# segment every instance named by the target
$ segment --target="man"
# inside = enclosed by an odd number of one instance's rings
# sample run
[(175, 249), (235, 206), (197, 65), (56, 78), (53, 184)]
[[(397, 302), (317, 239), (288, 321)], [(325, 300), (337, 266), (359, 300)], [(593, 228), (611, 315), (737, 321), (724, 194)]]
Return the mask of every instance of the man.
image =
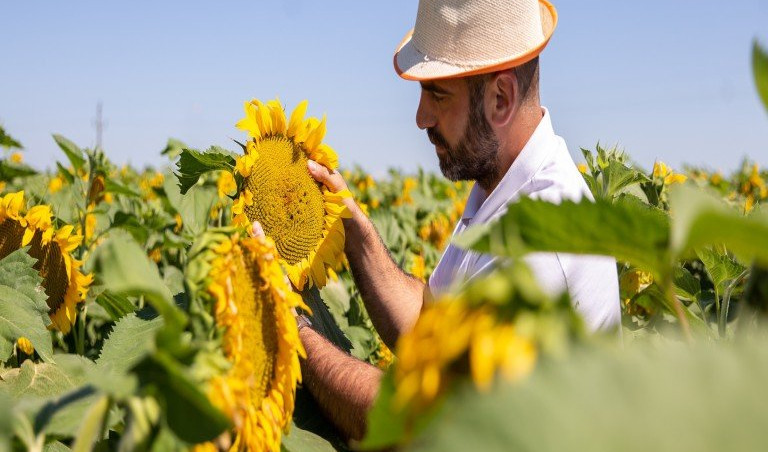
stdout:
[[(557, 22), (556, 10), (545, 0), (420, 0), (415, 28), (397, 49), (394, 68), (402, 78), (421, 82), (421, 97), (416, 116), (417, 126), (426, 131), (436, 150), (442, 172), (450, 180), (476, 180), (454, 236), (472, 225), (489, 221), (503, 214), (505, 205), (524, 195), (556, 202), (590, 195), (562, 139), (554, 134), (548, 111), (539, 105), (538, 56), (549, 40)], [(398, 268), (370, 221), (351, 199), (347, 201), (352, 217), (344, 220), (346, 235), (346, 252), (356, 283), (375, 327), (386, 344), (393, 349), (398, 338), (415, 324), (425, 299), (446, 292), (450, 287), (485, 273), (496, 263), (495, 258), (448, 246), (427, 285)], [(382, 372), (338, 350), (303, 320), (299, 320), (300, 336), (308, 355), (302, 369), (305, 383), (332, 421), (350, 438), (359, 439), (365, 434), (365, 417), (376, 396)], [(542, 286), (552, 294), (568, 290), (577, 308), (591, 329), (614, 328), (619, 324), (618, 284), (614, 259), (549, 253), (536, 253), (525, 258)], [(340, 174), (310, 161), (310, 174), (334, 192), (347, 187)]]

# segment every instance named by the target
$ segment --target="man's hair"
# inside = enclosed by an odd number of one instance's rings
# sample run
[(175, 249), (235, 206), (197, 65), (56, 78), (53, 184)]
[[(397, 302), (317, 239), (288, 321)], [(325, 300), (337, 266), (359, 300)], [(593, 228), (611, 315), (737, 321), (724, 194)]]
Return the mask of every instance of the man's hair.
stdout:
[[(519, 97), (519, 101), (524, 104), (538, 97), (539, 85), (539, 58), (538, 56), (528, 62), (514, 68), (515, 73), (518, 81)], [(484, 92), (485, 84), (494, 73), (488, 73), (467, 77), (467, 82), (469, 87), (470, 99), (472, 108), (476, 108), (478, 104), (482, 104), (482, 97)]]

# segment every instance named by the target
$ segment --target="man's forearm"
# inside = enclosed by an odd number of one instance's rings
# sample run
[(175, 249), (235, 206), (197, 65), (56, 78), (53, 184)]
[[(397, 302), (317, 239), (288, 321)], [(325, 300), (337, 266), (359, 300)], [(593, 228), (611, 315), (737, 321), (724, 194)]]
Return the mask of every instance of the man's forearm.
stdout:
[(372, 223), (353, 202), (349, 205), (353, 218), (344, 219), (346, 238), (345, 251), (351, 267), (353, 276), (374, 326), (386, 344), (393, 349), (400, 334), (411, 328), (417, 319), (423, 303), (424, 283), (401, 270), (393, 260)]
[(361, 440), (366, 430), (366, 418), (379, 390), (382, 371), (343, 352), (318, 333), (310, 328), (303, 328), (300, 332), (300, 336), (307, 353), (307, 359), (302, 361), (302, 373), (304, 377), (304, 384), (311, 392), (324, 412), (349, 439)]

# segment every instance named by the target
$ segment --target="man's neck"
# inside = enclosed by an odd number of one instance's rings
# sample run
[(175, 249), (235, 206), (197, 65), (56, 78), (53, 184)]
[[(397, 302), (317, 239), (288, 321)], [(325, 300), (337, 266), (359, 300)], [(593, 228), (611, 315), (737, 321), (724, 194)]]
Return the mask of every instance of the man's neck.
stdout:
[(487, 198), (498, 185), (513, 163), (530, 139), (543, 118), (545, 112), (538, 103), (529, 107), (522, 107), (515, 120), (511, 126), (507, 129), (508, 132), (503, 137), (499, 136), (498, 169), (497, 174), (487, 180), (478, 180), (477, 184), (482, 188)]

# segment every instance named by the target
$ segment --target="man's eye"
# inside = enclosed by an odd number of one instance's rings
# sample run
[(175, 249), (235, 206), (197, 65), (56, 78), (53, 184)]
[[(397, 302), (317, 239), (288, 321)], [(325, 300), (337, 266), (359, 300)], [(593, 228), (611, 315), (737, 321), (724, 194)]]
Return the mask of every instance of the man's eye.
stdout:
[(443, 94), (433, 92), (432, 95), (434, 100), (439, 102), (444, 100), (446, 96)]

